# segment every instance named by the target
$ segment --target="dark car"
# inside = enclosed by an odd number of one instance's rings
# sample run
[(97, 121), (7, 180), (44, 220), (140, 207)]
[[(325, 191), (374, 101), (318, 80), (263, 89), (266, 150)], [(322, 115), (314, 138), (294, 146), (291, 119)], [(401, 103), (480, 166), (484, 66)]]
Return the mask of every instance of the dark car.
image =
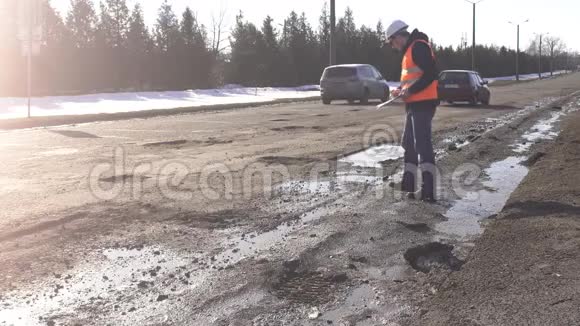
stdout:
[(389, 86), (384, 78), (376, 68), (371, 65), (363, 64), (351, 64), (349, 65), (340, 65), (327, 67), (323, 73), (320, 82), (322, 100), (324, 104), (329, 104), (334, 100), (348, 100), (350, 104), (357, 100), (364, 104), (370, 99), (379, 99), (384, 102), (389, 100), (390, 94)]
[(473, 105), (480, 103), (485, 105), (489, 105), (491, 97), (491, 93), (488, 87), (488, 82), (482, 79), (480, 75), (476, 71), (458, 70), (447, 70), (440, 73), (438, 91), (440, 100), (445, 101), (451, 104), (455, 102), (467, 102)]

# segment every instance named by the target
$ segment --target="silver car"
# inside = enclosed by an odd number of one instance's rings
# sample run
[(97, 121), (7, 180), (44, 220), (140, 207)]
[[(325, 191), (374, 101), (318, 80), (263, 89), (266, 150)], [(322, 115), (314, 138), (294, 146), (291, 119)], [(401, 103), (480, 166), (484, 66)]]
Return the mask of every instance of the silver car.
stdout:
[(390, 98), (390, 89), (385, 79), (376, 68), (371, 65), (363, 64), (351, 64), (349, 65), (339, 65), (327, 67), (324, 71), (320, 82), (322, 102), (329, 105), (333, 100), (347, 100), (352, 104), (355, 100), (359, 100), (361, 104), (367, 104), (369, 99), (379, 99), (385, 103)]

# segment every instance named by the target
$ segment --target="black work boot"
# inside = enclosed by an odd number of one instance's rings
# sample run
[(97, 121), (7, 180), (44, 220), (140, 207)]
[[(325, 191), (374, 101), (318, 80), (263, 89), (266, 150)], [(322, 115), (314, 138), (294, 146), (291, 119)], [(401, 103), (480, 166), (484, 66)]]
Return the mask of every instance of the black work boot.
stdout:
[(427, 202), (430, 203), (435, 203), (436, 201), (435, 184), (435, 180), (433, 174), (430, 172), (422, 172), (422, 182), (421, 201)]
[(407, 171), (403, 173), (403, 178), (401, 182), (401, 186), (400, 190), (404, 192), (410, 193), (414, 193), (416, 191), (415, 188), (416, 183), (415, 178), (415, 174), (412, 172)]

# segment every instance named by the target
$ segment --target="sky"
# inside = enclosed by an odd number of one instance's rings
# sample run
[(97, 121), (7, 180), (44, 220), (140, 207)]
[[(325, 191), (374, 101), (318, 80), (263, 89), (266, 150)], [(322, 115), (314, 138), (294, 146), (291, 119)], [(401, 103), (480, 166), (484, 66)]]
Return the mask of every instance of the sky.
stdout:
[[(580, 0), (484, 0), (476, 6), (476, 43), (481, 44), (492, 44), (515, 49), (517, 40), (517, 28), (508, 22), (520, 23), (529, 18), (529, 22), (520, 25), (520, 49), (526, 49), (536, 33), (555, 35), (564, 40), (570, 49), (580, 52), (580, 24), (578, 18), (580, 11)], [(468, 43), (472, 43), (472, 4), (462, 0), (336, 0), (337, 16), (342, 16), (347, 6), (353, 10), (357, 27), (363, 25), (375, 27), (380, 19), (386, 27), (395, 19), (401, 19), (413, 28), (417, 28), (428, 34), (439, 45), (459, 45), (464, 35)], [(228, 30), (233, 26), (236, 14), (242, 10), (246, 19), (260, 26), (264, 18), (269, 15), (273, 18), (275, 24), (281, 24), (291, 11), (304, 12), (315, 29), (325, 0), (288, 0), (284, 1), (262, 0), (169, 0), (179, 18), (187, 5), (197, 14), (198, 19), (207, 26), (211, 25), (212, 14), (217, 16), (223, 8), (226, 12), (225, 22)], [(126, 0), (131, 8), (136, 2), (140, 2), (144, 8), (146, 21), (151, 27), (155, 22), (157, 12), (163, 0)], [(70, 0), (50, 0), (54, 7), (63, 14), (68, 10)]]

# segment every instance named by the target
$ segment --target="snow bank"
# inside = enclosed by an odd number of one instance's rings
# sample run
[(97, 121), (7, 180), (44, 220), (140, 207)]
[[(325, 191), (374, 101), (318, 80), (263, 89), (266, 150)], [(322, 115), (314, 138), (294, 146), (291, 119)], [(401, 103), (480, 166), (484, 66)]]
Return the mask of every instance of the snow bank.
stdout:
[[(514, 75), (512, 76), (495, 77), (491, 78), (485, 78), (485, 80), (489, 80), (490, 84), (494, 82), (494, 81), (503, 80), (516, 80), (516, 76)], [(539, 78), (538, 73), (533, 73), (535, 74), (528, 74), (520, 75), (520, 80), (534, 80)], [(552, 74), (556, 75), (554, 76), (559, 75), (567, 73), (566, 71), (556, 71)], [(549, 72), (547, 73), (542, 73), (542, 78), (546, 78), (551, 76)]]
[[(31, 110), (33, 116), (77, 115), (127, 112), (205, 106), (210, 105), (239, 104), (261, 102), (265, 102), (282, 99), (298, 99), (319, 96), (320, 90), (318, 85), (312, 85), (290, 88), (243, 88), (238, 85), (229, 85), (228, 88), (204, 90), (172, 91), (164, 92), (112, 93), (95, 94), (74, 96), (57, 96), (33, 98)], [(0, 98), (0, 119), (22, 118), (27, 116), (27, 98)]]

